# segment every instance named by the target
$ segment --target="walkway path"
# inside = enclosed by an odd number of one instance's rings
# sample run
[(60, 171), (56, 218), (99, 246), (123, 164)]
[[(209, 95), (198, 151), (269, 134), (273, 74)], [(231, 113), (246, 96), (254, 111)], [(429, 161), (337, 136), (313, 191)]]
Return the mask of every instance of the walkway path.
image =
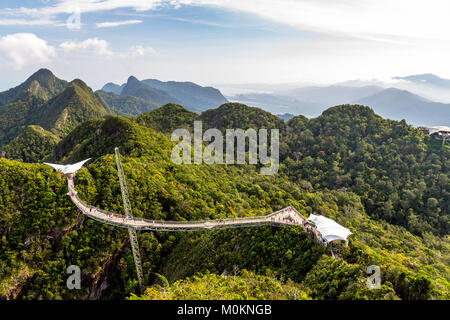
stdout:
[(306, 219), (292, 206), (285, 208), (265, 216), (261, 216), (238, 218), (219, 219), (215, 220), (191, 221), (174, 221), (152, 220), (137, 217), (129, 218), (123, 215), (106, 211), (84, 203), (83, 201), (79, 199), (75, 190), (72, 174), (66, 176), (68, 180), (69, 194), (72, 201), (82, 213), (94, 219), (104, 223), (125, 228), (133, 228), (137, 230), (170, 231), (185, 231), (226, 228), (252, 226), (265, 224), (276, 225), (304, 225)]

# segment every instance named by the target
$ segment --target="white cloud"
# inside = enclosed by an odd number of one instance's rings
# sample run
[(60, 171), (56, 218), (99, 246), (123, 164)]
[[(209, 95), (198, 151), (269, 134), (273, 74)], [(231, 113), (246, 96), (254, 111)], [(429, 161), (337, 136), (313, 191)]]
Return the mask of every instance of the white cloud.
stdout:
[(176, 0), (181, 4), (191, 4), (212, 6), (250, 13), (272, 21), (301, 29), (331, 34), (337, 34), (355, 37), (362, 37), (373, 40), (388, 39), (392, 37), (413, 37), (429, 39), (450, 39), (448, 31), (450, 27), (450, 21), (447, 16), (450, 11), (450, 2), (446, 0), (378, 0), (374, 1), (368, 0), (346, 0), (342, 1), (330, 0), (230, 0)]
[(138, 24), (144, 22), (141, 20), (126, 20), (126, 21), (108, 22), (96, 23), (96, 26), (100, 28), (109, 27), (115, 27), (125, 25)]
[(391, 38), (401, 37), (408, 38), (412, 37), (428, 39), (450, 39), (450, 20), (447, 16), (450, 11), (450, 2), (446, 0), (347, 0), (244, 0), (86, 0), (79, 1), (70, 0), (61, 0), (55, 4), (41, 8), (17, 8), (5, 10), (5, 13), (12, 15), (24, 15), (32, 17), (47, 18), (53, 17), (58, 14), (70, 14), (75, 7), (82, 13), (114, 10), (121, 8), (129, 8), (139, 11), (153, 10), (167, 4), (176, 7), (183, 5), (195, 5), (216, 7), (254, 14), (263, 18), (304, 30), (308, 30), (331, 34), (337, 34), (374, 40), (402, 40)]
[(55, 48), (47, 44), (45, 40), (41, 39), (34, 34), (30, 33), (17, 33), (15, 34), (11, 34), (0, 38), (0, 55), (10, 61), (15, 69), (21, 69), (26, 66), (32, 64), (46, 63), (56, 56)]
[(90, 38), (83, 41), (78, 42), (72, 41), (65, 41), (58, 46), (64, 51), (68, 53), (71, 52), (92, 52), (92, 51), (98, 55), (111, 57), (114, 56), (121, 58), (137, 57), (150, 56), (148, 55), (154, 56), (158, 55), (157, 50), (150, 46), (136, 45), (131, 47), (127, 50), (120, 52), (115, 53), (109, 49), (109, 45), (107, 41), (102, 39), (94, 38)]
[[(181, 41), (179, 46), (165, 50), (165, 43), (157, 43), (163, 54), (153, 59), (145, 59), (150, 55), (155, 55), (154, 49), (145, 45), (123, 48), (123, 42), (115, 44), (120, 51), (111, 52), (106, 41), (93, 39), (89, 42), (66, 42), (60, 46), (61, 50), (94, 52), (102, 54), (94, 59), (71, 60), (70, 64), (64, 65), (61, 69), (73, 68), (74, 73), (83, 68), (95, 78), (103, 72), (145, 75), (149, 73), (169, 79), (179, 77), (192, 78), (209, 83), (213, 74), (216, 81), (231, 82), (238, 77), (244, 82), (254, 82), (269, 79), (274, 82), (282, 82), (304, 80), (333, 82), (368, 76), (385, 77), (415, 73), (434, 72), (446, 77), (450, 77), (450, 67), (446, 63), (450, 49), (450, 20), (447, 16), (450, 8), (450, 1), (445, 0), (277, 0), (73, 0), (54, 1), (42, 8), (18, 8), (0, 11), (0, 17), (28, 21), (36, 21), (40, 19), (63, 21), (75, 11), (73, 7), (77, 5), (82, 15), (87, 12), (109, 12), (119, 20), (129, 18), (118, 18), (117, 9), (124, 8), (140, 11), (155, 10), (162, 6), (192, 5), (210, 7), (255, 15), (266, 20), (299, 29), (323, 33), (311, 36), (293, 32), (284, 39), (249, 38), (246, 42), (236, 36), (236, 44), (244, 47), (236, 54), (231, 50), (224, 50), (221, 44), (216, 41), (190, 44)], [(215, 25), (216, 21), (205, 23), (190, 15), (172, 19)], [(146, 39), (139, 40), (140, 34), (130, 35), (130, 40), (145, 44)], [(105, 55), (121, 60), (111, 68), (110, 59), (104, 59)], [(59, 59), (55, 59), (54, 63), (65, 62), (63, 54)], [(136, 19), (146, 20), (139, 14)], [(103, 70), (98, 72), (101, 65)]]
[(0, 26), (17, 26), (21, 25), (26, 26), (47, 25), (54, 25), (58, 24), (56, 22), (52, 20), (42, 19), (0, 19)]
[(86, 13), (87, 12), (93, 12), (106, 11), (124, 8), (132, 8), (137, 11), (145, 11), (157, 8), (163, 3), (172, 2), (172, 0), (61, 0), (54, 5), (38, 8), (28, 8), (24, 7), (14, 8), (9, 8), (5, 10), (5, 13), (12, 15), (25, 15), (37, 17), (46, 16), (44, 17), (53, 16), (59, 14), (69, 14), (74, 12), (74, 10)]
[(154, 56), (158, 55), (158, 53), (153, 47), (138, 45), (131, 47), (128, 53), (129, 56), (136, 57), (140, 57), (150, 55)]
[(108, 48), (109, 46), (108, 41), (96, 38), (89, 38), (89, 39), (79, 42), (70, 41), (66, 41), (60, 44), (60, 48), (67, 52), (82, 51), (94, 51), (97, 55), (112, 56), (113, 52)]

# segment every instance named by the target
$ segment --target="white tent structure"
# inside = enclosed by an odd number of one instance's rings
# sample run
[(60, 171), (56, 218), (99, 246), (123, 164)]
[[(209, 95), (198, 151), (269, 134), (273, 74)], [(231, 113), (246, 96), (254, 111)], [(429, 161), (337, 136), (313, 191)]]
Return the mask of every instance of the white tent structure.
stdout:
[(44, 164), (46, 164), (61, 172), (66, 175), (76, 173), (84, 164), (85, 163), (91, 159), (92, 158), (90, 158), (74, 164), (64, 165), (55, 164), (47, 163), (44, 162)]
[(340, 225), (332, 219), (327, 218), (323, 216), (319, 216), (311, 214), (307, 220), (315, 224), (317, 230), (321, 233), (322, 237), (325, 241), (327, 243), (334, 240), (340, 240), (347, 241), (348, 236), (352, 234), (352, 232), (346, 228)]

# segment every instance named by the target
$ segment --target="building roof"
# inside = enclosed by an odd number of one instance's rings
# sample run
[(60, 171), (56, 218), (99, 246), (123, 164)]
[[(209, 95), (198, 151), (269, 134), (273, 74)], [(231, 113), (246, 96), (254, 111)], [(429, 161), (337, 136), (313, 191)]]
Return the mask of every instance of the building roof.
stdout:
[(448, 132), (450, 131), (450, 127), (446, 126), (430, 126), (432, 127), (426, 126), (422, 126), (418, 128), (420, 128), (427, 129), (430, 135), (431, 134), (439, 132)]
[(85, 163), (91, 159), (91, 158), (84, 160), (74, 164), (63, 165), (47, 163), (44, 162), (44, 164), (46, 164), (52, 167), (58, 171), (62, 172), (64, 174), (72, 174), (77, 172), (84, 164)]
[(353, 234), (350, 230), (340, 225), (332, 219), (327, 218), (323, 216), (319, 216), (311, 214), (307, 220), (313, 222), (315, 225), (317, 230), (321, 233), (322, 237), (327, 243), (334, 240), (342, 240), (346, 241), (349, 235)]

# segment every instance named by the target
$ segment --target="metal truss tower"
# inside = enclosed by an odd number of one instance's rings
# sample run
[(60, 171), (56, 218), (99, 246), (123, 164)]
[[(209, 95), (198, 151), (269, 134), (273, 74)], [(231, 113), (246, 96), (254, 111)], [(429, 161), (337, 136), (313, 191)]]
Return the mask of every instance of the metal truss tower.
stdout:
[[(120, 157), (119, 148), (115, 147), (115, 155), (119, 178), (122, 196), (124, 207), (125, 216), (130, 219), (133, 218), (132, 208), (130, 202), (128, 190), (122, 165)], [(139, 285), (141, 290), (144, 288), (143, 273), (140, 253), (136, 229), (132, 228), (128, 228), (129, 236), (135, 265), (138, 278)]]

